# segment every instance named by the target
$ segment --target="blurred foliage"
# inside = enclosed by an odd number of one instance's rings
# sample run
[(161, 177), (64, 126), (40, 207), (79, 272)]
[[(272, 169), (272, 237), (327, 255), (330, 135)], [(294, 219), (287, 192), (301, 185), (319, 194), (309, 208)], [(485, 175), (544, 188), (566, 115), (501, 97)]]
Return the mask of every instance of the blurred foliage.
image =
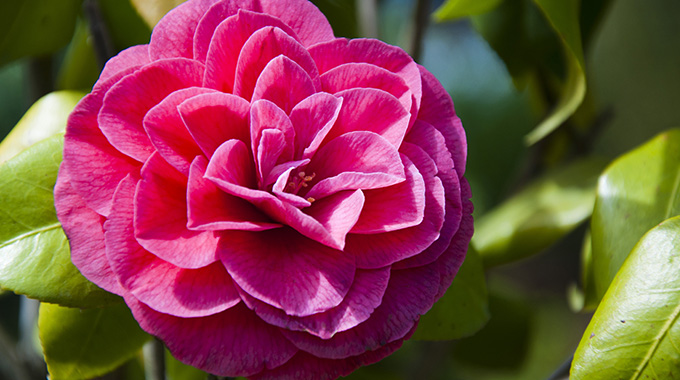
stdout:
[[(408, 341), (394, 356), (350, 374), (349, 379), (545, 379), (571, 355), (585, 327), (588, 316), (575, 315), (566, 308), (565, 283), (576, 284), (568, 297), (574, 310), (595, 309), (600, 298), (609, 290), (584, 336), (576, 356), (574, 378), (615, 378), (610, 370), (625, 362), (640, 366), (639, 356), (649, 335), (677, 336), (677, 324), (663, 305), (620, 301), (643, 295), (677, 306), (675, 276), (653, 286), (661, 269), (678, 269), (671, 246), (676, 247), (677, 216), (678, 131), (671, 130), (626, 154), (658, 133), (680, 125), (680, 78), (680, 1), (652, 0), (642, 3), (629, 0), (449, 0), (432, 2), (433, 21), (427, 29), (421, 63), (437, 77), (450, 92), (467, 132), (469, 154), (466, 176), (472, 185), (476, 222), (475, 247), (480, 251), (486, 270), (473, 250), (450, 290), (423, 320), (415, 337), (456, 341)], [(153, 24), (179, 0), (27, 0), (0, 4), (0, 131), (4, 136), (16, 124), (17, 128), (0, 146), (0, 153), (7, 158), (62, 129), (68, 114), (82, 92), (55, 92), (33, 105), (42, 94), (55, 90), (89, 90), (97, 78), (105, 59), (132, 45), (148, 42)], [(8, 190), (0, 191), (0, 206), (39, 229), (55, 222), (48, 194), (35, 189), (54, 185), (59, 137), (42, 142), (0, 167), (0, 180)], [(60, 291), (82, 291), (86, 282), (69, 263), (64, 235), (48, 239), (59, 264), (71, 269), (60, 271), (45, 266), (49, 251), (42, 250), (37, 262), (21, 257), (16, 244), (32, 242), (16, 238), (16, 223), (3, 218), (3, 242), (0, 249), (0, 287), (58, 302), (55, 286), (42, 288), (28, 279), (44, 274), (49, 281), (64, 281)], [(375, 21), (381, 39), (409, 50), (414, 28), (415, 0), (380, 0)], [(88, 317), (108, 309), (79, 311), (44, 304), (42, 316), (48, 338), (47, 358), (51, 368), (69, 379), (76, 367), (56, 363), (75, 351), (55, 355), (59, 335), (46, 330), (92, 326), (81, 322), (61, 327), (58, 322)], [(94, 375), (119, 367), (115, 375), (128, 379), (143, 379), (144, 371), (139, 352), (140, 341), (136, 340), (117, 353), (92, 348)], [(338, 36), (359, 37), (357, 0), (312, 0), (326, 15)], [(0, 334), (7, 330), (10, 343), (21, 341), (18, 295), (11, 293), (0, 296)], [(206, 374), (167, 357), (167, 375), (170, 380), (202, 380)], [(651, 369), (662, 359), (677, 363), (665, 340), (658, 340)], [(583, 224), (591, 215), (596, 177), (600, 176), (591, 238)], [(630, 314), (645, 304), (644, 318), (659, 321), (641, 326)], [(581, 240), (581, 272), (569, 269), (576, 265)], [(601, 164), (625, 153), (604, 171)], [(4, 374), (4, 357), (0, 351), (0, 379)], [(19, 270), (1, 270), (20, 261)], [(593, 156), (604, 156), (603, 161), (590, 161)], [(103, 302), (95, 296), (90, 306)], [(670, 265), (656, 269), (664, 259)], [(643, 233), (667, 219), (642, 238)], [(614, 319), (626, 314), (625, 323)]]

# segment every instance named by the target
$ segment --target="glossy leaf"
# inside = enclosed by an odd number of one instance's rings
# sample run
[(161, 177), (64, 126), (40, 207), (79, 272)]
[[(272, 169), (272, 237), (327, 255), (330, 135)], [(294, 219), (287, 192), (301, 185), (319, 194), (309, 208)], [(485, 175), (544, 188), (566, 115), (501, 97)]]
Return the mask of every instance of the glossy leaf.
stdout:
[(677, 272), (680, 267), (680, 217), (673, 217), (649, 231), (634, 248), (616, 276), (584, 334), (575, 355), (571, 373), (571, 379), (670, 379), (680, 376), (680, 352), (678, 345), (680, 338), (680, 277)]
[(150, 339), (149, 335), (142, 331), (125, 304), (120, 304), (108, 307), (84, 310), (43, 303), (40, 308), (39, 321), (40, 337), (51, 380), (67, 379), (72, 380), (87, 379), (107, 373), (119, 366), (139, 352), (145, 342)]
[(462, 265), (453, 281), (452, 285), (428, 313), (421, 317), (414, 339), (425, 340), (449, 340), (458, 339), (472, 335), (483, 327), (488, 321), (490, 317), (488, 306), (488, 297), (482, 261), (477, 252), (470, 248)]
[(162, 17), (176, 6), (184, 2), (186, 0), (130, 0), (132, 4), (148, 25), (152, 27), (155, 26)]
[(662, 221), (680, 213), (680, 130), (674, 129), (661, 134), (634, 150), (620, 157), (607, 168), (599, 180), (595, 205), (591, 224), (593, 249), (592, 258), (595, 292), (600, 300), (609, 286), (609, 285), (633, 247), (645, 232)]
[(46, 302), (56, 303), (69, 306), (92, 307), (120, 302), (120, 298), (102, 290), (83, 277), (71, 262), (68, 242), (62, 230), (54, 209), (53, 190), (62, 153), (63, 143), (63, 135), (52, 137), (34, 145), (0, 166), (0, 259), (0, 287)]
[(551, 245), (576, 227), (592, 214), (597, 178), (605, 163), (596, 157), (577, 161), (568, 166), (555, 171), (532, 183), (520, 192), (478, 219), (472, 244), (482, 256), (485, 266), (494, 266), (518, 260), (540, 252)]
[(42, 140), (64, 131), (68, 116), (77, 103), (85, 94), (80, 92), (70, 91), (58, 91), (46, 95), (34, 103), (9, 134), (0, 144), (0, 163), (6, 161), (30, 146)]
[(551, 24), (562, 42), (566, 56), (566, 78), (557, 104), (550, 114), (533, 130), (526, 137), (526, 142), (530, 145), (535, 143), (551, 133), (575, 112), (584, 99), (586, 88), (585, 68), (579, 23), (579, 14), (580, 0), (534, 0)]
[(490, 11), (499, 5), (503, 0), (448, 0), (436, 10), (434, 14), (435, 19), (439, 21), (444, 21), (451, 20), (463, 17), (481, 14)]
[(57, 51), (69, 42), (73, 33), (76, 17), (80, 9), (81, 0), (24, 0), (20, 1), (0, 1), (0, 66), (16, 59), (28, 56), (40, 56), (52, 53)]

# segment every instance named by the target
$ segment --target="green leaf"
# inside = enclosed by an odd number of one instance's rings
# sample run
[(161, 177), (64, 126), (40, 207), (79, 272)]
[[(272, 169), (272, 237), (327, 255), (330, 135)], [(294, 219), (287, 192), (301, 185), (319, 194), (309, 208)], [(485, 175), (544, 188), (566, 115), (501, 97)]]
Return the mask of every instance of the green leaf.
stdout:
[(576, 227), (592, 214), (597, 178), (605, 164), (603, 160), (594, 157), (577, 161), (563, 168), (552, 172), (530, 184), (523, 190), (483, 216), (476, 223), (475, 234), (472, 239), (472, 244), (482, 256), (485, 266), (494, 266), (518, 260), (540, 252), (551, 245)]
[(189, 365), (183, 363), (179, 361), (172, 356), (168, 350), (165, 351), (166, 367), (166, 373), (168, 380), (204, 380), (208, 377), (206, 373), (196, 368)]
[(16, 59), (27, 56), (39, 56), (49, 54), (57, 51), (68, 43), (73, 33), (76, 17), (80, 9), (81, 0), (23, 0), (19, 1), (1, 1), (0, 6), (0, 66)]
[(138, 353), (144, 343), (150, 339), (149, 335), (143, 332), (124, 303), (104, 308), (88, 309), (84, 310), (43, 303), (40, 308), (39, 319), (40, 337), (51, 380), (69, 379), (87, 379), (104, 374), (116, 368)]
[(133, 6), (142, 17), (147, 24), (152, 27), (155, 26), (162, 17), (171, 10), (186, 0), (130, 0)]
[[(360, 37), (359, 27), (357, 19), (357, 13), (356, 0), (311, 0), (327, 18), (333, 29), (335, 35), (339, 37), (353, 38)], [(362, 1), (366, 0), (358, 0)]]
[(645, 234), (632, 251), (612, 283), (584, 334), (574, 357), (571, 374), (572, 379), (662, 379), (677, 378), (680, 374), (680, 352), (678, 345), (680, 338), (680, 277), (677, 272), (680, 267), (680, 216), (665, 221)]
[(87, 90), (91, 89), (98, 78), (100, 73), (100, 69), (95, 52), (94, 45), (94, 40), (91, 36), (87, 22), (81, 19), (77, 24), (72, 41), (69, 44), (67, 48), (57, 76), (56, 85), (57, 89), (68, 89)]
[(567, 70), (565, 83), (557, 104), (551, 113), (533, 130), (525, 137), (526, 144), (532, 145), (551, 133), (572, 115), (583, 101), (586, 89), (585, 68), (579, 23), (579, 16), (580, 0), (534, 0), (551, 24), (562, 42), (566, 55), (566, 64)]
[(485, 13), (497, 7), (503, 0), (448, 0), (435, 11), (434, 16), (437, 21), (445, 21)]
[(469, 248), (464, 262), (453, 281), (452, 285), (428, 313), (421, 317), (414, 339), (425, 340), (452, 340), (470, 336), (481, 329), (488, 321), (490, 317), (488, 306), (488, 297), (482, 262), (477, 252)]
[(142, 18), (132, 5), (130, 0), (98, 0), (101, 9), (104, 22), (109, 32), (116, 51), (122, 50), (130, 46), (149, 43), (151, 31), (150, 27)]
[(600, 299), (594, 291), (595, 287), (593, 285), (594, 281), (594, 272), (592, 264), (592, 235), (589, 229), (584, 238), (581, 253), (581, 288), (577, 288), (576, 284), (572, 284), (568, 290), (568, 299), (572, 310), (576, 312), (587, 311), (594, 311), (598, 305)]
[(71, 262), (68, 242), (62, 230), (54, 209), (53, 188), (56, 182), (57, 172), (62, 156), (63, 136), (58, 135), (36, 144), (0, 166), (0, 259), (0, 287), (43, 301), (70, 306), (93, 307), (120, 302), (120, 298), (101, 289), (84, 278)]
[(69, 114), (73, 109), (77, 103), (85, 94), (80, 92), (70, 91), (59, 91), (48, 94), (41, 98), (35, 103), (31, 107), (8, 135), (0, 144), (0, 163), (6, 161), (30, 146), (55, 134), (64, 132)]
[(680, 213), (680, 130), (674, 129), (661, 134), (634, 150), (620, 157), (607, 168), (599, 180), (595, 205), (591, 224), (593, 251), (592, 261), (595, 291), (600, 300), (633, 247), (644, 233), (660, 222)]

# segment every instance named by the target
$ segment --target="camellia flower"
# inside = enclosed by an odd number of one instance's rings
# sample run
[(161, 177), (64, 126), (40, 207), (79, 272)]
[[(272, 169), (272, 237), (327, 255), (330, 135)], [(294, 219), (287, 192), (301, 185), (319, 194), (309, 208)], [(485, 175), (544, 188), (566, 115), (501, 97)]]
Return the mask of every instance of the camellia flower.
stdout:
[(166, 15), (154, 29), (149, 45), (130, 47), (109, 61), (90, 94), (81, 100), (70, 117), (64, 142), (64, 158), (54, 193), (59, 218), (70, 241), (73, 262), (88, 279), (104, 289), (122, 296), (143, 329), (161, 339), (177, 359), (217, 375), (302, 379), (336, 378), (391, 354), (412, 334), (419, 319), (447, 289), (463, 260), (472, 232), (470, 193), (465, 178), (466, 145), (464, 133), (449, 96), (435, 78), (400, 49), (376, 40), (335, 38), (322, 12), (304, 0), (189, 0)]

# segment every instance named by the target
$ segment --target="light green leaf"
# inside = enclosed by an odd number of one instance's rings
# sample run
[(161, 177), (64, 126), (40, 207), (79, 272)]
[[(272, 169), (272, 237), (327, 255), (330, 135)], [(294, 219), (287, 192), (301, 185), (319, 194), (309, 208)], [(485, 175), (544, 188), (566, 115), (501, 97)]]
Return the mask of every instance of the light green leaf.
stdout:
[(48, 94), (41, 98), (35, 103), (31, 107), (4, 140), (0, 144), (0, 163), (6, 161), (30, 146), (55, 134), (64, 132), (67, 120), (70, 113), (78, 102), (85, 94), (81, 92), (71, 91), (59, 91)]
[(485, 13), (497, 7), (503, 0), (448, 0), (435, 11), (434, 16), (437, 21), (445, 21)]
[(680, 341), (680, 277), (677, 272), (680, 267), (680, 216), (665, 221), (645, 234), (630, 254), (612, 283), (584, 334), (575, 355), (571, 373), (572, 379), (604, 380), (613, 379), (667, 379), (680, 377), (680, 351), (677, 346)]
[(617, 159), (605, 170), (598, 183), (596, 200), (591, 225), (593, 252), (592, 261), (595, 291), (599, 300), (604, 295), (609, 285), (630, 252), (642, 235), (652, 227), (664, 220), (680, 214), (680, 130), (674, 129), (661, 134), (641, 146)]
[(79, 19), (73, 37), (65, 52), (63, 61), (59, 70), (56, 81), (56, 88), (63, 90), (87, 90), (91, 89), (98, 78), (101, 70), (96, 56), (94, 45), (94, 39), (90, 33), (89, 27), (86, 21)]
[(579, 288), (576, 284), (572, 284), (568, 290), (568, 299), (571, 309), (576, 312), (587, 311), (594, 311), (598, 305), (600, 299), (594, 291), (595, 287), (593, 286), (594, 280), (594, 273), (592, 263), (592, 236), (589, 229), (584, 238), (581, 251), (581, 287)]
[(206, 373), (196, 368), (189, 365), (183, 363), (179, 361), (172, 356), (168, 350), (166, 350), (166, 356), (165, 354), (166, 364), (166, 373), (168, 380), (204, 380), (208, 377)]
[(421, 317), (417, 330), (414, 335), (414, 339), (425, 340), (449, 340), (458, 339), (472, 335), (483, 327), (488, 321), (490, 317), (488, 306), (488, 297), (482, 262), (477, 252), (469, 248), (465, 260), (449, 289), (427, 314)]
[(586, 89), (585, 68), (579, 23), (580, 0), (534, 0), (555, 30), (563, 44), (566, 55), (566, 64), (567, 70), (565, 83), (557, 104), (551, 113), (533, 130), (525, 137), (526, 144), (532, 145), (551, 133), (572, 115), (583, 101)]
[(522, 191), (480, 218), (476, 221), (475, 234), (472, 239), (472, 244), (482, 256), (485, 266), (494, 266), (518, 260), (540, 252), (551, 245), (576, 227), (591, 215), (595, 196), (595, 189), (597, 178), (605, 164), (603, 160), (594, 157), (577, 161), (565, 167), (550, 173), (529, 185)]
[(39, 56), (49, 54), (57, 51), (69, 42), (73, 33), (76, 17), (80, 9), (81, 0), (23, 0), (19, 1), (0, 1), (0, 66), (16, 59), (27, 56)]
[(104, 374), (116, 368), (138, 353), (150, 336), (142, 331), (125, 304), (120, 304), (108, 307), (84, 310), (43, 303), (40, 308), (39, 320), (40, 336), (51, 380), (65, 379), (70, 380), (87, 379)]
[(68, 242), (62, 230), (54, 209), (53, 188), (56, 182), (57, 172), (62, 157), (63, 135), (52, 137), (34, 145), (0, 166), (0, 259), (0, 287), (40, 300), (69, 306), (92, 307), (120, 302), (120, 298), (102, 290), (83, 277), (71, 262)]
[(132, 4), (148, 25), (152, 27), (155, 26), (162, 17), (171, 10), (186, 0), (130, 0)]

